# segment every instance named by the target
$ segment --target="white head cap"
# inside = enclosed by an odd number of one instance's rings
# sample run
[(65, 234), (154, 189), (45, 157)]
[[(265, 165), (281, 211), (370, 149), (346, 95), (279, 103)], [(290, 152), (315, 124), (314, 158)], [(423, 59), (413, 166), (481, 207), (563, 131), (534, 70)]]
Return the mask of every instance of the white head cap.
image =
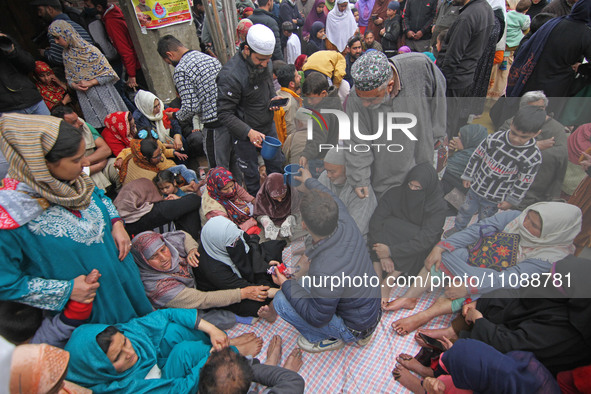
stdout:
[(249, 28), (247, 35), (246, 40), (247, 45), (251, 48), (251, 50), (261, 55), (272, 55), (274, 51), (275, 45), (275, 37), (273, 31), (269, 28), (261, 24), (256, 24)]

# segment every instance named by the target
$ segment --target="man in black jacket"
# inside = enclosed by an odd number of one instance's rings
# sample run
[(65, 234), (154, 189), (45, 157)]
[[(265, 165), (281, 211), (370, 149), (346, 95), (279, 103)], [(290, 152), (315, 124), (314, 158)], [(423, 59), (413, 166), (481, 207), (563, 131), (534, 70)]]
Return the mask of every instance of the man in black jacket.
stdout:
[(429, 51), (432, 25), (436, 12), (437, 4), (437, 0), (407, 0), (403, 14), (403, 30), (406, 37), (406, 45), (416, 52), (424, 52)]
[[(218, 106), (217, 110), (218, 118), (231, 134), (235, 140), (235, 147), (238, 158), (238, 164), (244, 176), (248, 192), (255, 197), (259, 187), (258, 151), (264, 139), (268, 136), (278, 138), (273, 121), (273, 112), (270, 107), (270, 103), (273, 98), (277, 98), (273, 84), (269, 61), (273, 52), (276, 42), (270, 28), (257, 23), (249, 29), (246, 40), (241, 46), (241, 50), (223, 66), (217, 77), (218, 91)], [(284, 157), (279, 151), (273, 160), (265, 160), (267, 173), (282, 172)]]
[(0, 112), (16, 112), (30, 114), (50, 115), (50, 112), (33, 82), (28, 78), (28, 74), (34, 70), (35, 66), (35, 61), (32, 55), (24, 50), (11, 38), (4, 34), (0, 33)]
[(273, 53), (271, 59), (274, 60), (284, 60), (281, 48), (281, 40), (279, 23), (275, 16), (270, 12), (273, 8), (273, 0), (258, 0), (259, 8), (255, 9), (252, 15), (248, 17), (252, 22), (253, 24), (261, 24), (266, 26), (272, 30), (276, 41)]
[(448, 31), (442, 44), (442, 48), (438, 55), (437, 64), (446, 78), (447, 86), (448, 108), (447, 131), (449, 137), (457, 135), (459, 128), (467, 122), (467, 113), (460, 116), (461, 98), (466, 96), (473, 82), (477, 63), (483, 52), (494, 26), (494, 15), (491, 7), (486, 0), (452, 0), (453, 5), (462, 5), (459, 15)]

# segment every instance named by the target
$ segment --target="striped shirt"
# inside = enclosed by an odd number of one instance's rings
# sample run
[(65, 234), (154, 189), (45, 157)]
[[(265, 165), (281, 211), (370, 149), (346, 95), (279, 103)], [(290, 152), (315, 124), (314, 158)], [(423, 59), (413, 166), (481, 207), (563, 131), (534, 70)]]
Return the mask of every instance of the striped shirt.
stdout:
[(478, 195), (492, 202), (499, 203), (505, 200), (515, 206), (521, 202), (534, 180), (542, 161), (541, 153), (536, 144), (535, 139), (531, 139), (524, 146), (513, 146), (508, 139), (508, 131), (498, 131), (488, 137), (480, 144), (472, 155), (468, 164), (461, 178), (471, 182), (471, 189)]
[(217, 120), (217, 88), (216, 79), (218, 74), (222, 67), (220, 62), (216, 59), (200, 52), (192, 50), (184, 54), (175, 69), (173, 76), (174, 81), (182, 103), (180, 110), (174, 116), (179, 120), (185, 120), (198, 114), (202, 123), (209, 123)]

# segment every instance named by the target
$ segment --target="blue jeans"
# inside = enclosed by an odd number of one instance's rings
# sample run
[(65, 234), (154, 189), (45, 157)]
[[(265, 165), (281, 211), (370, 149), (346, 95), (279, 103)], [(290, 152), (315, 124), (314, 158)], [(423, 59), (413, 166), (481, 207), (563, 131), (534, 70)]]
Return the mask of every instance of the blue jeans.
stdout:
[(199, 181), (195, 172), (195, 171), (189, 169), (183, 164), (184, 165), (179, 165), (168, 168), (168, 170), (175, 174), (179, 174), (185, 179), (187, 183), (189, 183), (194, 180), (197, 184)]
[(273, 306), (279, 316), (292, 325), (310, 342), (316, 343), (326, 339), (334, 338), (341, 339), (346, 342), (356, 342), (357, 340), (348, 329), (341, 317), (334, 315), (327, 325), (320, 327), (315, 327), (311, 325), (302, 318), (292, 306), (281, 291), (277, 292), (273, 301)]
[(472, 218), (474, 214), (478, 212), (478, 219), (479, 221), (492, 216), (498, 212), (497, 203), (491, 202), (475, 193), (471, 188), (467, 193), (465, 202), (460, 208), (455, 220), (455, 228), (459, 230), (465, 229)]
[(43, 100), (29, 107), (19, 110), (9, 111), (11, 112), (23, 114), (28, 114), (47, 115), (51, 115), (51, 114), (47, 106)]

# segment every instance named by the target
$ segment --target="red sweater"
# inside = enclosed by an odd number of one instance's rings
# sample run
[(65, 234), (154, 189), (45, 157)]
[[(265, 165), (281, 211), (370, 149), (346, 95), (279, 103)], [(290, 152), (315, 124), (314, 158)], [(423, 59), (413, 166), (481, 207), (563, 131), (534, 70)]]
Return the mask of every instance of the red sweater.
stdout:
[(106, 30), (115, 48), (119, 54), (126, 69), (127, 75), (130, 77), (136, 77), (136, 71), (141, 67), (134, 48), (128, 29), (127, 25), (121, 10), (118, 6), (112, 4), (105, 12), (102, 18)]

